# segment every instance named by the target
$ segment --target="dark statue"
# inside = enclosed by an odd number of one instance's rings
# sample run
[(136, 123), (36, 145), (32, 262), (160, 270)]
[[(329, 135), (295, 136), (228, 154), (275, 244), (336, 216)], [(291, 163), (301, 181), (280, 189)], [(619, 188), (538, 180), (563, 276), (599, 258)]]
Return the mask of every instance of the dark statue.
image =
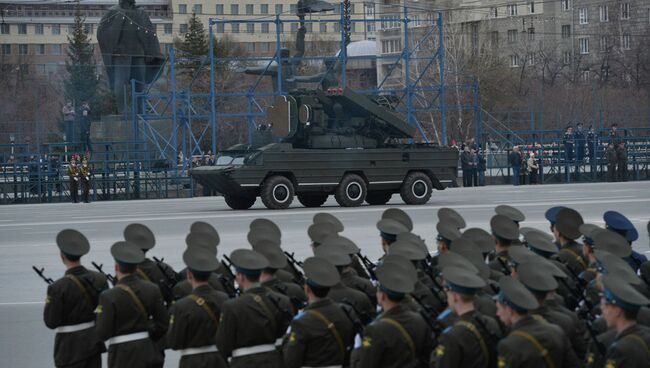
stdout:
[(136, 6), (134, 0), (120, 0), (118, 5), (113, 6), (103, 15), (97, 30), (97, 38), (108, 77), (110, 87), (116, 99), (119, 113), (124, 111), (125, 86), (130, 89), (130, 80), (134, 79), (141, 83), (136, 83), (136, 92), (142, 91), (145, 84), (149, 84), (154, 82), (164, 62), (155, 28), (146, 12)]

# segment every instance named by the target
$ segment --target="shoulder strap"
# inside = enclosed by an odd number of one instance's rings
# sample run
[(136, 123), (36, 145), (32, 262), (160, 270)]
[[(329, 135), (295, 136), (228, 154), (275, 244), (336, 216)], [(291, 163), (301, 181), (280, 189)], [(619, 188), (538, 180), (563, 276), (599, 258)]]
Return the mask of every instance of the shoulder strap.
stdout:
[(148, 315), (148, 314), (146, 309), (139, 298), (137, 296), (131, 288), (126, 285), (122, 284), (117, 284), (115, 287), (127, 292), (127, 293), (134, 303), (139, 310), (141, 314), (145, 321), (149, 320)]
[(198, 296), (194, 294), (190, 294), (189, 296), (191, 299), (195, 301), (196, 305), (197, 305), (202, 308), (214, 323), (218, 326), (219, 322), (213, 310), (211, 309), (203, 298)]
[(85, 298), (92, 307), (94, 307), (96, 303), (93, 303), (92, 299), (86, 288), (80, 280), (75, 276), (71, 274), (67, 274), (69, 275), (65, 275), (65, 277), (73, 281), (81, 291)]
[(147, 274), (141, 269), (139, 267), (136, 269), (136, 273), (140, 276), (145, 280), (147, 281), (151, 281)]
[(633, 339), (639, 343), (644, 349), (649, 356), (650, 356), (650, 349), (645, 341), (645, 340), (638, 335), (636, 334), (630, 334), (625, 336), (621, 339), (625, 339), (629, 338)]
[(254, 294), (252, 296), (255, 302), (262, 308), (263, 312), (267, 317), (271, 323), (273, 328), (275, 334), (277, 332), (276, 321), (276, 319), (274, 315), (268, 307), (260, 295)]
[(413, 340), (409, 333), (406, 330), (400, 323), (393, 319), (385, 317), (384, 317), (380, 319), (380, 321), (384, 321), (390, 324), (399, 330), (400, 332), (403, 336), (409, 346), (410, 349), (414, 357), (417, 357), (415, 345)]
[(555, 365), (552, 360), (547, 349), (545, 349), (537, 339), (528, 333), (520, 330), (512, 331), (510, 335), (518, 336), (523, 338), (529, 341), (541, 354), (546, 364), (547, 368), (555, 368)]
[(562, 248), (560, 251), (560, 253), (568, 253), (569, 257), (573, 257), (581, 264), (584, 269), (586, 269), (588, 266), (580, 255), (579, 255), (573, 250), (569, 248)]
[(475, 325), (470, 322), (462, 320), (456, 322), (456, 326), (457, 325), (464, 327), (474, 334), (478, 341), (481, 349), (486, 359), (486, 363), (490, 361), (490, 357), (488, 349), (486, 344), (482, 336), (476, 327)]
[(345, 360), (345, 356), (346, 350), (342, 339), (335, 325), (329, 320), (321, 313), (315, 310), (305, 310), (305, 313), (312, 315), (316, 317), (322, 321), (330, 331), (336, 340), (337, 343), (341, 352), (342, 359)]

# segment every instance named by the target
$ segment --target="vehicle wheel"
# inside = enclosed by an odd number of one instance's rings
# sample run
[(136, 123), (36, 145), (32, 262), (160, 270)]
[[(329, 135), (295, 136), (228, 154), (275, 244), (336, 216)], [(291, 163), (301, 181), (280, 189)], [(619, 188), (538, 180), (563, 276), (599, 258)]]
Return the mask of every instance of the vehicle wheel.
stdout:
[(413, 172), (408, 174), (405, 179), (400, 190), (400, 196), (405, 203), (415, 205), (424, 204), (428, 202), (432, 194), (432, 183), (429, 177), (425, 174), (421, 172)]
[(319, 207), (325, 203), (329, 195), (325, 193), (311, 193), (309, 194), (297, 194), (298, 201), (305, 207)]
[(367, 193), (367, 189), (365, 181), (358, 175), (354, 174), (345, 175), (335, 190), (335, 198), (338, 204), (345, 207), (353, 207), (360, 206), (365, 200)]
[(385, 204), (390, 200), (392, 196), (392, 192), (384, 191), (369, 191), (366, 197), (365, 201), (370, 205), (381, 205)]
[(248, 209), (255, 203), (257, 199), (255, 195), (224, 195), (225, 201), (228, 206), (232, 209), (239, 210)]
[(292, 182), (286, 177), (279, 175), (268, 177), (262, 185), (260, 197), (265, 206), (270, 209), (285, 209), (289, 207), (293, 200), (294, 194), (294, 187)]

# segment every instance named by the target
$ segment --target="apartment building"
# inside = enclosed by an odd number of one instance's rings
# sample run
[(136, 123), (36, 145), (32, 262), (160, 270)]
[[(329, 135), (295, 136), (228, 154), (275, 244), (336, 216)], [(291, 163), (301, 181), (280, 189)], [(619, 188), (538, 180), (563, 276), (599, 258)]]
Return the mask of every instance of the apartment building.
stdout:
[[(74, 22), (75, 4), (70, 2), (61, 2), (22, 0), (0, 0), (0, 63), (5, 71), (18, 70), (23, 73), (37, 73), (53, 76), (57, 75), (65, 63), (68, 41), (67, 37), (71, 34)], [(173, 38), (171, 13), (167, 0), (141, 0), (136, 3), (148, 13), (155, 27), (161, 46), (171, 43)], [(108, 8), (118, 3), (113, 0), (80, 0), (80, 6), (82, 14), (85, 18), (85, 25), (93, 43), (96, 43), (96, 32), (99, 21)], [(95, 50), (99, 62), (98, 46)]]

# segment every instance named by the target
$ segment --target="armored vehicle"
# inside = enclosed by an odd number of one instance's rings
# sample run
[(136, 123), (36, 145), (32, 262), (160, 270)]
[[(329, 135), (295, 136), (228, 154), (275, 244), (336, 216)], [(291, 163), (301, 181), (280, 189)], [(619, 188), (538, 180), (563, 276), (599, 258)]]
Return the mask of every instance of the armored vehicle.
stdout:
[(199, 183), (223, 195), (228, 206), (234, 209), (248, 209), (260, 198), (268, 209), (283, 209), (289, 207), (295, 197), (306, 207), (319, 207), (332, 194), (341, 206), (352, 207), (366, 203), (374, 205), (386, 204), (394, 193), (398, 193), (406, 204), (423, 204), (429, 202), (433, 189), (442, 190), (456, 181), (458, 157), (458, 150), (433, 144), (411, 143), (415, 128), (394, 114), (387, 99), (380, 97), (372, 98), (358, 94), (349, 89), (331, 88), (326, 91), (318, 90), (296, 90), (277, 98), (267, 112), (275, 142), (257, 147), (238, 145), (218, 153), (215, 166), (205, 166), (192, 169), (190, 175)]

